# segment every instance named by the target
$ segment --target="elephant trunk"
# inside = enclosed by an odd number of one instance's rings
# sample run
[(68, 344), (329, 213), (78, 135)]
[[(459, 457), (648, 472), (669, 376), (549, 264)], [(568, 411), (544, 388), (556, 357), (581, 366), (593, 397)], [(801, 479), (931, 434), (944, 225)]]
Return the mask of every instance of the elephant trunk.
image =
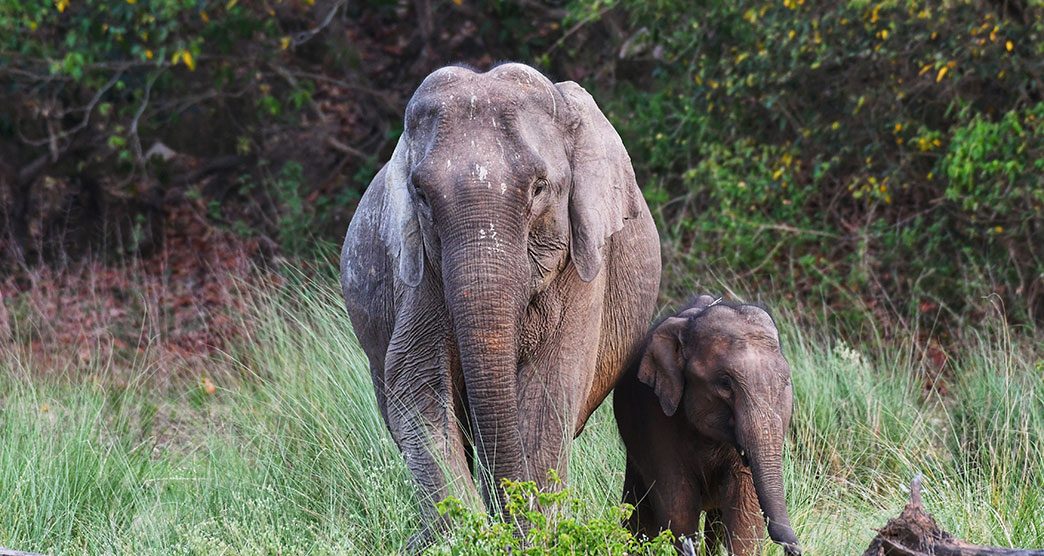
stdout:
[(492, 509), (499, 500), (499, 481), (503, 478), (520, 478), (525, 468), (518, 412), (517, 371), (517, 342), (519, 322), (525, 305), (526, 265), (524, 239), (518, 239), (520, 226), (517, 215), (499, 217), (484, 213), (470, 218), (464, 215), (442, 239), (443, 281), (454, 331), (458, 344), (470, 415), (470, 425), (480, 467), (485, 498)]
[(797, 536), (791, 526), (786, 507), (782, 473), (782, 451), (784, 436), (784, 426), (779, 414), (770, 407), (757, 407), (752, 410), (741, 413), (747, 416), (746, 423), (740, 423), (740, 441), (746, 453), (751, 468), (754, 485), (758, 500), (766, 521), (768, 532), (771, 539), (782, 546), (788, 555), (800, 555), (801, 549)]

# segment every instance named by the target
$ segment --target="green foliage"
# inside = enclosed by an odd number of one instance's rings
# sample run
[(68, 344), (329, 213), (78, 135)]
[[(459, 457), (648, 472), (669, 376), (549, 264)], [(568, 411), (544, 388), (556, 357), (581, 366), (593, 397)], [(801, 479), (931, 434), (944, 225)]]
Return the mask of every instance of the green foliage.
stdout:
[(303, 176), (303, 168), (298, 162), (288, 162), (282, 167), (277, 175), (271, 181), (271, 191), (280, 213), (277, 228), (279, 240), (282, 246), (292, 253), (304, 253), (312, 239), (310, 230), (311, 220), (306, 211), (301, 192)]
[(944, 173), (950, 180), (945, 191), (946, 199), (960, 206), (972, 224), (1001, 226), (987, 231), (992, 234), (1003, 234), (1007, 228), (1009, 235), (1021, 236), (1034, 231), (1033, 218), (1040, 218), (1040, 213), (1025, 208), (1044, 206), (1044, 188), (1041, 181), (1044, 170), (1044, 103), (1039, 103), (1022, 110), (1009, 110), (994, 122), (978, 114), (962, 118), (968, 123), (954, 129), (950, 147), (941, 163)]
[[(1044, 296), (1038, 281), (1044, 269), (1041, 248), (1044, 181), (1041, 171), (1040, 84), (1036, 61), (1044, 54), (1042, 7), (970, 2), (938, 3), (818, 2), (809, 0), (718, 2), (643, 1), (618, 2), (629, 23), (633, 51), (644, 52), (650, 78), (637, 86), (624, 83), (602, 93), (626, 142), (666, 239), (672, 294), (679, 297), (691, 288), (692, 276), (707, 276), (719, 268), (734, 268), (749, 289), (783, 291), (817, 306), (821, 299), (841, 321), (856, 322), (868, 307), (933, 321), (941, 315), (955, 324), (983, 317), (980, 297), (994, 291), (1003, 298), (1011, 316), (1022, 322), (1040, 318)], [(579, 18), (602, 6), (599, 0), (582, 0), (572, 5)]]
[(425, 551), (430, 555), (474, 556), (507, 553), (530, 555), (624, 554), (675, 555), (674, 536), (667, 530), (653, 539), (635, 538), (622, 524), (635, 509), (630, 504), (622, 504), (605, 509), (603, 515), (585, 520), (581, 518), (585, 502), (563, 486), (557, 472), (549, 470), (550, 490), (539, 490), (535, 482), (503, 480), (501, 485), (506, 497), (505, 511), (509, 521), (490, 518), (487, 512), (468, 509), (458, 498), (448, 498), (436, 504), (439, 514), (446, 518), (451, 527), (446, 539)]
[[(0, 3), (0, 73), (6, 85), (0, 95), (0, 123), (0, 141), (14, 154), (12, 164), (21, 168), (45, 151), (48, 157), (47, 173), (57, 177), (73, 175), (101, 185), (105, 195), (81, 190), (80, 194), (102, 208), (83, 215), (85, 219), (104, 213), (107, 220), (100, 227), (119, 227), (118, 217), (131, 221), (142, 213), (151, 217), (156, 183), (166, 190), (214, 157), (238, 155), (245, 161), (257, 156), (283, 162), (288, 156), (270, 147), (271, 136), (300, 124), (301, 113), (309, 107), (315, 86), (306, 76), (295, 77), (285, 67), (290, 58), (288, 34), (313, 7), (310, 0), (289, 0), (266, 4), (221, 0), (74, 0), (20, 0)], [(259, 199), (230, 197), (205, 187), (201, 207), (217, 223), (229, 202), (254, 209), (262, 204)], [(254, 228), (276, 236), (265, 225), (282, 219), (256, 209), (248, 215)], [(28, 188), (0, 201), (17, 204), (33, 192)], [(159, 143), (169, 155), (147, 159), (150, 147)], [(260, 166), (250, 166), (255, 181), (261, 181)], [(280, 186), (303, 175), (277, 177)], [(66, 239), (43, 237), (41, 243)], [(28, 231), (14, 229), (15, 238)], [(287, 219), (299, 218), (301, 214), (286, 214)]]

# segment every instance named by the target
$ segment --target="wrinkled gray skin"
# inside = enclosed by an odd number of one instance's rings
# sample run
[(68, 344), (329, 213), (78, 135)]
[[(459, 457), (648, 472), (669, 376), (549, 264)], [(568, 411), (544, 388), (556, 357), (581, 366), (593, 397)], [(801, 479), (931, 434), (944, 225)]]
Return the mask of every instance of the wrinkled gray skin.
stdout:
[[(585, 90), (573, 82), (553, 83), (529, 66), (505, 63), (483, 74), (461, 67), (444, 67), (425, 78), (406, 108), (404, 132), (391, 158), (370, 184), (349, 227), (341, 257), (342, 289), (355, 330), (369, 360), (379, 408), (423, 495), (422, 506), (428, 527), (433, 523), (432, 503), (451, 494), (495, 510), (501, 500), (496, 486), (502, 478), (545, 480), (549, 468), (566, 473), (571, 441), (616, 382), (640, 342), (654, 306), (660, 276), (659, 239), (620, 138)], [(471, 475), (473, 448), (483, 481), (481, 498)]]
[(769, 538), (782, 545), (789, 556), (802, 553), (786, 510), (782, 474), (782, 450), (792, 408), (791, 370), (780, 349), (779, 334), (769, 314), (757, 306), (725, 303), (713, 304), (714, 298), (704, 295), (678, 314), (664, 320), (653, 329), (641, 355), (614, 391), (614, 411), (628, 455), (623, 498), (638, 508), (628, 524), (634, 531), (652, 534), (669, 527), (677, 535), (692, 535), (698, 528), (701, 511), (708, 512), (705, 531), (708, 548), (724, 542), (730, 553), (745, 556), (759, 553), (767, 522)]

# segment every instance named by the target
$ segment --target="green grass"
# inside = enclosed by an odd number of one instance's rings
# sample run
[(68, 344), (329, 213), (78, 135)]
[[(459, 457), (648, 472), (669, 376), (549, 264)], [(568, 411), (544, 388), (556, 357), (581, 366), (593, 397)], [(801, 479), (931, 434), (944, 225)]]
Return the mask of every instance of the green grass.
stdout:
[[(82, 370), (83, 378), (42, 379), (28, 357), (5, 347), (0, 374), (0, 546), (58, 554), (99, 553), (267, 554), (378, 554), (398, 551), (418, 524), (410, 479), (376, 409), (364, 356), (356, 344), (332, 281), (297, 279), (282, 288), (250, 293), (252, 311), (242, 317), (250, 333), (232, 352), (215, 363), (217, 391), (211, 395), (197, 382), (156, 380), (157, 369), (143, 363), (129, 382), (105, 378), (126, 375), (102, 360)], [(1044, 364), (1038, 341), (1009, 339), (1003, 330), (971, 337), (947, 378), (947, 396), (923, 393), (922, 363), (910, 348), (876, 348), (867, 353), (819, 332), (802, 332), (785, 325), (784, 340), (794, 373), (796, 405), (785, 470), (792, 521), (809, 554), (860, 554), (879, 527), (905, 505), (910, 478), (923, 470), (925, 503), (946, 530), (976, 543), (1044, 547)], [(570, 486), (593, 517), (618, 502), (624, 460), (608, 404), (604, 404), (575, 446)]]

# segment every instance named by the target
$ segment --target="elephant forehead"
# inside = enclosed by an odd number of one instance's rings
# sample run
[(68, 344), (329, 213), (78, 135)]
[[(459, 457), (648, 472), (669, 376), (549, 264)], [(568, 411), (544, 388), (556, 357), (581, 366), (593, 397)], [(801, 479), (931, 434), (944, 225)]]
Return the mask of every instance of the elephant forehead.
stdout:
[(424, 80), (411, 99), (406, 110), (407, 127), (423, 124), (427, 120), (451, 116), (455, 121), (482, 120), (492, 124), (498, 123), (498, 119), (514, 117), (521, 109), (535, 108), (548, 113), (555, 120), (562, 103), (560, 94), (548, 79), (532, 68), (521, 64), (504, 64), (484, 73), (477, 73), (465, 68), (455, 67), (441, 68)]
[(778, 332), (770, 316), (763, 310), (757, 307), (745, 305), (736, 307), (725, 305), (715, 305), (710, 307), (690, 320), (691, 325), (690, 331), (699, 336), (724, 336), (738, 339), (761, 340), (778, 344)]

